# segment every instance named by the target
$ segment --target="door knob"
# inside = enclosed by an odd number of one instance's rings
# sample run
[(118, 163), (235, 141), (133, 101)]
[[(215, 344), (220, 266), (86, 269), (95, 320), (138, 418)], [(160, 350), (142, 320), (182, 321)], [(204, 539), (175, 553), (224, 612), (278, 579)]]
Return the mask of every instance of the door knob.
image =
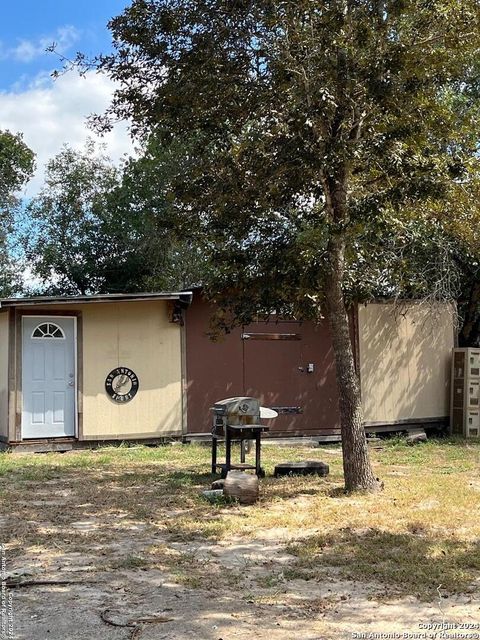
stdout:
[(74, 382), (73, 380), (68, 382), (68, 386), (72, 387), (74, 386)]

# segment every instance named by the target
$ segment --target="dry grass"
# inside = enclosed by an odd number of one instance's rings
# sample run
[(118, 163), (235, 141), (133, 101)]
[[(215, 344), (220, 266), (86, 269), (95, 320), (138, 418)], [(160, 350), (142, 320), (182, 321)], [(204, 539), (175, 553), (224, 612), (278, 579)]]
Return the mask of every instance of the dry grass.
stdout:
[[(319, 449), (263, 447), (267, 478), (262, 481), (262, 498), (256, 506), (212, 505), (200, 498), (201, 490), (210, 486), (209, 449), (203, 446), (121, 447), (62, 454), (24, 455), (0, 454), (0, 491), (1, 541), (17, 554), (48, 555), (53, 563), (56, 552), (96, 553), (94, 565), (143, 570), (152, 567), (174, 567), (178, 580), (192, 588), (206, 588), (220, 577), (214, 566), (186, 553), (172, 550), (167, 545), (203, 541), (210, 543), (239, 539), (266, 538), (283, 542), (296, 557), (280, 576), (276, 573), (259, 578), (261, 588), (298, 578), (311, 579), (332, 576), (381, 584), (385, 595), (410, 593), (429, 600), (436, 595), (439, 587), (444, 595), (475, 590), (480, 570), (480, 479), (479, 474), (480, 444), (441, 440), (410, 447), (400, 440), (390, 440), (371, 450), (375, 471), (386, 483), (382, 495), (343, 495), (341, 454), (338, 445)], [(275, 479), (268, 476), (279, 461), (319, 458), (331, 465), (329, 478), (305, 477)], [(145, 540), (141, 552), (119, 553), (119, 545), (133, 535)], [(167, 546), (154, 543), (161, 536)], [(234, 571), (229, 580), (238, 580)]]

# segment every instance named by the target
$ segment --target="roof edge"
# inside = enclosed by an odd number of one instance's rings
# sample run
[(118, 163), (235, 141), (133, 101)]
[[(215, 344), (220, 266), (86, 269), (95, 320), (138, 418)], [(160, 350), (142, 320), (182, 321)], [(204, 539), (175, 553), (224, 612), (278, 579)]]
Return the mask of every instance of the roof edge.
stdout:
[(40, 296), (21, 298), (10, 298), (0, 299), (0, 308), (23, 306), (80, 304), (127, 302), (153, 301), (158, 300), (177, 300), (190, 305), (193, 295), (192, 291), (183, 291), (181, 292), (152, 292), (125, 294), (104, 294), (69, 296)]

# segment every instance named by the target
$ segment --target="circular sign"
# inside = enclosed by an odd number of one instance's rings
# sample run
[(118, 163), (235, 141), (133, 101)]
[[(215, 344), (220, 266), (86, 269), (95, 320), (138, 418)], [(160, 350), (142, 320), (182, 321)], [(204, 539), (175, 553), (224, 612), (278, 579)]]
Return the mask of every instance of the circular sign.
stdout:
[(126, 403), (133, 399), (137, 392), (139, 387), (139, 383), (138, 378), (134, 372), (130, 369), (125, 367), (118, 367), (109, 373), (105, 381), (105, 388), (107, 393), (115, 402), (122, 403)]

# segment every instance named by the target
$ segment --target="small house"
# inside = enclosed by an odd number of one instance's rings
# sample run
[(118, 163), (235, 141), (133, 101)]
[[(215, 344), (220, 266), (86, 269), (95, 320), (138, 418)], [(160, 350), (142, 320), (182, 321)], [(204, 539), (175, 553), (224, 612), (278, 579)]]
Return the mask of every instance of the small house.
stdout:
[[(263, 405), (275, 408), (280, 416), (270, 422), (270, 436), (312, 436), (327, 440), (339, 440), (338, 392), (331, 336), (326, 320), (315, 323), (281, 319), (238, 327), (215, 343), (209, 339), (209, 321), (213, 308), (198, 291), (192, 292), (21, 298), (0, 300), (0, 446), (40, 450), (57, 450), (115, 441), (161, 442), (166, 439), (194, 438), (211, 434), (211, 406), (220, 399), (240, 395), (259, 397)], [(429, 305), (413, 302), (398, 304), (379, 302), (356, 307), (350, 312), (351, 336), (364, 405), (365, 427), (368, 431), (393, 431), (421, 425), (440, 427), (448, 424), (451, 350), (455, 343), (455, 309), (449, 304)]]
[(60, 449), (96, 442), (127, 440), (158, 441), (164, 438), (181, 437), (185, 427), (183, 344), (183, 310), (191, 301), (191, 293), (184, 292), (6, 299), (0, 301), (0, 445), (35, 448), (39, 450)]

